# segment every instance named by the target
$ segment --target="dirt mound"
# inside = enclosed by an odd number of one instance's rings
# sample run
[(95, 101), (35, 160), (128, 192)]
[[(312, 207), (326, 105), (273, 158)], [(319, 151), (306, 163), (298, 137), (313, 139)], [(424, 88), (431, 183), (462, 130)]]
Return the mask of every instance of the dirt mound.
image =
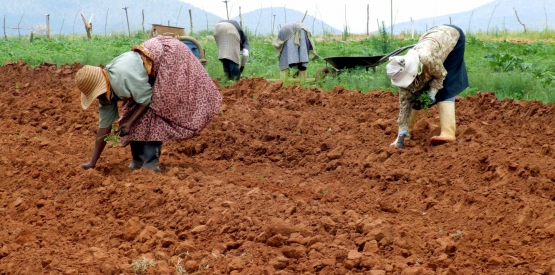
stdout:
[(224, 102), (219, 113), (201, 135), (186, 142), (164, 144), (162, 158), (163, 174), (128, 170), (130, 148), (107, 148), (95, 170), (81, 170), (78, 165), (88, 161), (92, 151), (98, 116), (95, 108), (82, 111), (73, 78), (79, 64), (60, 66), (45, 64), (32, 68), (22, 62), (0, 66), (0, 267), (0, 274), (131, 274), (152, 261), (147, 274), (443, 274), (552, 274), (555, 267), (555, 182), (554, 105), (508, 100), (498, 101), (491, 92), (457, 100), (458, 141), (433, 148), (428, 139), (439, 132), (439, 120), (435, 108), (423, 114), (404, 150), (389, 148), (396, 132), (397, 97), (388, 92), (372, 91), (365, 94), (338, 87), (329, 92), (267, 82), (263, 79), (241, 80), (231, 87), (221, 88)]

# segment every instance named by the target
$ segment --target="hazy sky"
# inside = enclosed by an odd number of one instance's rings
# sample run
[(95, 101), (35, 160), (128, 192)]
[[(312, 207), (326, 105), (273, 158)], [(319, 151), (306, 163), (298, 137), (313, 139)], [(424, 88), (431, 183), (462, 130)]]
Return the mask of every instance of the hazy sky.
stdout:
[[(370, 21), (369, 25), (370, 31), (377, 30), (377, 20), (382, 21), (388, 26), (391, 21), (391, 13), (393, 9), (393, 23), (409, 22), (411, 18), (416, 19), (428, 18), (448, 14), (467, 11), (494, 1), (492, 0), (391, 0), (369, 0), (365, 1), (359, 0), (330, 1), (326, 0), (300, 0), (292, 1), (288, 0), (266, 1), (244, 0), (229, 0), (227, 4), (230, 18), (238, 16), (240, 6), (242, 14), (262, 8), (271, 7), (278, 9), (289, 8), (303, 13), (307, 10), (309, 15), (316, 17), (336, 28), (342, 30), (345, 23), (350, 29), (350, 33), (365, 33), (367, 24), (367, 4), (370, 8)], [(221, 0), (180, 0), (226, 19), (226, 4)], [(391, 9), (391, 2), (394, 8)]]

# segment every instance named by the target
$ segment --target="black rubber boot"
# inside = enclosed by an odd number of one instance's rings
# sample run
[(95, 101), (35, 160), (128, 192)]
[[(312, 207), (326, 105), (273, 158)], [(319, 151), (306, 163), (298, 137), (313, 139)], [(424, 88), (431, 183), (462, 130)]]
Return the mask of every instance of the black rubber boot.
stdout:
[(143, 166), (144, 160), (144, 152), (145, 142), (139, 141), (132, 141), (131, 140), (130, 145), (132, 156), (132, 160), (128, 168), (132, 168), (134, 170), (139, 169)]
[(145, 142), (144, 149), (144, 157), (143, 155), (144, 160), (143, 167), (148, 170), (151, 170), (157, 172), (161, 172), (161, 170), (159, 166), (159, 159), (161, 152), (162, 142), (160, 141), (151, 141), (149, 142)]

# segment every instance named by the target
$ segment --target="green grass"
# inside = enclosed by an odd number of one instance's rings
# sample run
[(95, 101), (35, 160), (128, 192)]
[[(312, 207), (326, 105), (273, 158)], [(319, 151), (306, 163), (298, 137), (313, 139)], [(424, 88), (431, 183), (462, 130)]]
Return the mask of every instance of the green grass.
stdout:
[[(480, 91), (494, 91), (499, 99), (510, 98), (528, 100), (539, 100), (549, 104), (555, 102), (555, 55), (554, 30), (514, 33), (490, 29), (488, 33), (473, 33), (467, 35), (465, 59), (469, 75), (470, 87), (463, 92), (462, 96), (472, 95)], [(77, 62), (90, 65), (106, 64), (118, 55), (143, 42), (147, 37), (146, 33), (136, 32), (131, 38), (124, 34), (108, 36), (97, 35), (90, 40), (83, 36), (56, 36), (50, 39), (36, 35), (30, 43), (30, 37), (0, 39), (0, 62), (23, 60), (32, 66), (36, 66), (44, 62), (55, 63), (61, 65)], [(377, 34), (368, 37), (349, 34), (347, 41), (343, 41), (345, 37), (327, 35), (315, 37), (316, 51), (321, 58), (310, 63), (307, 70), (308, 78), (313, 78), (318, 70), (329, 66), (323, 58), (335, 56), (371, 56), (382, 55), (404, 46), (416, 43), (418, 39), (410, 39), (410, 35), (390, 37), (384, 29)], [(358, 90), (364, 93), (376, 89), (396, 92), (397, 88), (391, 84), (385, 72), (386, 63), (376, 67), (376, 71), (359, 68), (343, 71), (336, 77), (326, 77), (323, 81), (303, 83), (303, 87), (317, 87), (327, 91), (337, 86), (342, 86), (350, 90)], [(251, 51), (248, 63), (242, 75), (248, 77), (263, 77), (267, 79), (279, 79), (278, 57), (271, 44), (273, 39), (269, 36), (250, 36)], [(212, 77), (220, 80), (223, 85), (231, 85), (234, 81), (224, 81), (224, 74), (218, 58), (218, 50), (210, 31), (202, 31), (193, 35), (204, 47), (208, 62), (206, 69)], [(533, 41), (529, 43), (513, 43), (514, 40)]]

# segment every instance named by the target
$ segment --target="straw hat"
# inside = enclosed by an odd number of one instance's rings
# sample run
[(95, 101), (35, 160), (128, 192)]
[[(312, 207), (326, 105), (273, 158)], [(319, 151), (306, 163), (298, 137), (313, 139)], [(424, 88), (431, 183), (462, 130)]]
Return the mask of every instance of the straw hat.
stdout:
[(87, 109), (96, 98), (101, 95), (107, 92), (107, 83), (104, 75), (101, 68), (93, 66), (86, 65), (77, 72), (75, 78), (76, 87), (77, 86), (81, 92), (81, 104), (83, 109)]
[(419, 57), (416, 51), (412, 49), (410, 49), (405, 56), (398, 56), (390, 57), (390, 63), (386, 67), (387, 73), (390, 78), (393, 85), (404, 88), (408, 87), (414, 80), (419, 73), (419, 69), (420, 65)]

